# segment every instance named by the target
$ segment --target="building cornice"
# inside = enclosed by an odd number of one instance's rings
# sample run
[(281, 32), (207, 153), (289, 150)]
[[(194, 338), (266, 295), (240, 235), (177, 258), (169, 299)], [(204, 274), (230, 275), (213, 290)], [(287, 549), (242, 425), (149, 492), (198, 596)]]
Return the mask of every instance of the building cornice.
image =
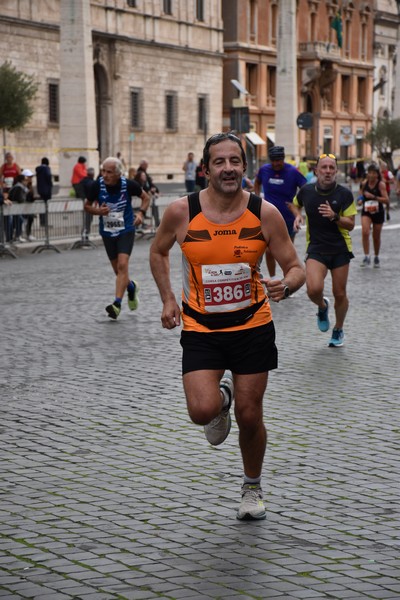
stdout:
[(92, 36), (96, 36), (97, 39), (102, 38), (106, 40), (118, 41), (143, 46), (154, 48), (173, 50), (177, 52), (182, 52), (182, 51), (194, 54), (216, 58), (222, 59), (224, 56), (224, 52), (214, 51), (198, 48), (162, 42), (154, 40), (145, 40), (138, 38), (119, 34), (109, 33), (100, 30), (92, 29)]

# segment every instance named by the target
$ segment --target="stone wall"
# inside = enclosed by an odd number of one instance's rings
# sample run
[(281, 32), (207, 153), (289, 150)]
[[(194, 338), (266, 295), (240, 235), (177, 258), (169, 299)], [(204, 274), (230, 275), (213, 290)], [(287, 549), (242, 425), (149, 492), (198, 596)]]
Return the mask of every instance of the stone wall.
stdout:
[[(124, 0), (90, 0), (94, 50), (93, 63), (101, 68), (107, 88), (106, 97), (102, 99), (104, 106), (103, 122), (106, 126), (108, 154), (120, 151), (128, 163), (130, 157), (133, 167), (144, 156), (149, 160), (152, 173), (164, 181), (170, 173), (178, 180), (183, 180), (182, 163), (190, 149), (199, 160), (204, 143), (204, 133), (198, 130), (197, 99), (199, 94), (208, 96), (209, 115), (208, 130), (210, 134), (222, 129), (222, 28), (220, 0), (206, 0), (205, 22), (195, 22), (193, 11), (195, 3), (188, 3), (181, 0), (174, 2), (174, 16), (164, 15), (160, 12), (161, 3), (155, 0), (145, 0), (137, 4), (142, 8), (130, 9)], [(59, 173), (59, 152), (63, 145), (58, 126), (48, 122), (48, 83), (60, 81), (59, 44), (59, 29), (60, 13), (58, 0), (3, 0), (0, 17), (0, 54), (19, 70), (35, 76), (39, 84), (38, 93), (34, 103), (34, 116), (24, 129), (16, 133), (7, 132), (5, 146), (14, 152), (18, 164), (32, 169), (40, 163), (41, 156), (48, 156), (54, 175)], [(144, 119), (142, 131), (133, 131), (130, 127), (130, 91), (132, 87), (144, 89)], [(178, 126), (176, 132), (165, 132), (165, 94), (166, 90), (176, 92), (178, 100)]]

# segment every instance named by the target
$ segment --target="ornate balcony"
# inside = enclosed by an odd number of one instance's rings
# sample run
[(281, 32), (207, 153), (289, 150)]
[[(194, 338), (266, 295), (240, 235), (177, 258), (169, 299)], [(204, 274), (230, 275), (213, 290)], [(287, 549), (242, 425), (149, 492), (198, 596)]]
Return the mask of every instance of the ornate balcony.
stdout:
[(299, 57), (303, 59), (314, 60), (329, 60), (337, 62), (341, 58), (341, 54), (340, 49), (336, 43), (330, 42), (318, 41), (314, 42), (300, 43), (299, 46)]

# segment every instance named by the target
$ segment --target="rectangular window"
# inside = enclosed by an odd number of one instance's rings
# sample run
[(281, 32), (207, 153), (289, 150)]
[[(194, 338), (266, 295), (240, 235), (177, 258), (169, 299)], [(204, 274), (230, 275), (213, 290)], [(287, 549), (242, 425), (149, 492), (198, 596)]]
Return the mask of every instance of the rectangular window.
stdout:
[(135, 8), (137, 7), (137, 3), (136, 0), (127, 0), (127, 3), (129, 7)]
[(268, 65), (267, 70), (267, 106), (271, 107), (275, 106), (276, 92), (276, 67)]
[(171, 15), (172, 15), (172, 0), (163, 0), (163, 10), (164, 14)]
[(166, 121), (166, 131), (177, 131), (177, 96), (175, 92), (166, 92), (165, 99)]
[(142, 106), (142, 102), (143, 96), (142, 89), (136, 88), (132, 88), (130, 94), (130, 100), (131, 120), (130, 125), (132, 129), (141, 129), (143, 126)]
[(199, 21), (204, 21), (204, 0), (196, 0), (196, 19)]
[(270, 9), (270, 43), (272, 46), (276, 46), (277, 37), (278, 23), (278, 6), (276, 2), (273, 3), (275, 4), (271, 4)]
[(250, 0), (249, 13), (249, 38), (250, 42), (256, 42), (257, 34), (257, 20), (258, 22), (257, 13), (257, 5), (256, 0)]
[(250, 63), (246, 63), (246, 88), (251, 96), (257, 96), (258, 65)]
[(346, 112), (349, 110), (350, 94), (350, 76), (344, 75), (342, 75), (342, 93), (341, 106), (341, 110)]
[(49, 123), (59, 123), (59, 83), (49, 83), (48, 88), (48, 93)]
[(201, 95), (203, 96), (198, 96), (198, 130), (202, 132), (206, 132), (207, 130), (207, 96)]
[(364, 113), (366, 109), (366, 101), (367, 89), (366, 78), (362, 77), (359, 77), (358, 80), (357, 106), (357, 112), (359, 112)]

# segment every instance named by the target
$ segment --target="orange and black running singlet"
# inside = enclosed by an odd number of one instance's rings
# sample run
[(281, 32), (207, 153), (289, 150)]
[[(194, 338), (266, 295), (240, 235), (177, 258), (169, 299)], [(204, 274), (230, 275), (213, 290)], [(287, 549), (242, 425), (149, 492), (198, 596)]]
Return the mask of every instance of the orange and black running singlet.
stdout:
[(248, 206), (242, 215), (234, 221), (226, 224), (216, 224), (206, 219), (201, 209), (198, 192), (188, 196), (189, 208), (189, 224), (185, 239), (181, 245), (183, 260), (183, 288), (182, 292), (183, 310), (183, 326), (185, 330), (202, 332), (219, 331), (236, 331), (260, 326), (269, 323), (272, 319), (271, 309), (263, 286), (260, 281), (260, 268), (267, 245), (261, 230), (260, 212), (262, 200), (253, 194), (250, 195)]

